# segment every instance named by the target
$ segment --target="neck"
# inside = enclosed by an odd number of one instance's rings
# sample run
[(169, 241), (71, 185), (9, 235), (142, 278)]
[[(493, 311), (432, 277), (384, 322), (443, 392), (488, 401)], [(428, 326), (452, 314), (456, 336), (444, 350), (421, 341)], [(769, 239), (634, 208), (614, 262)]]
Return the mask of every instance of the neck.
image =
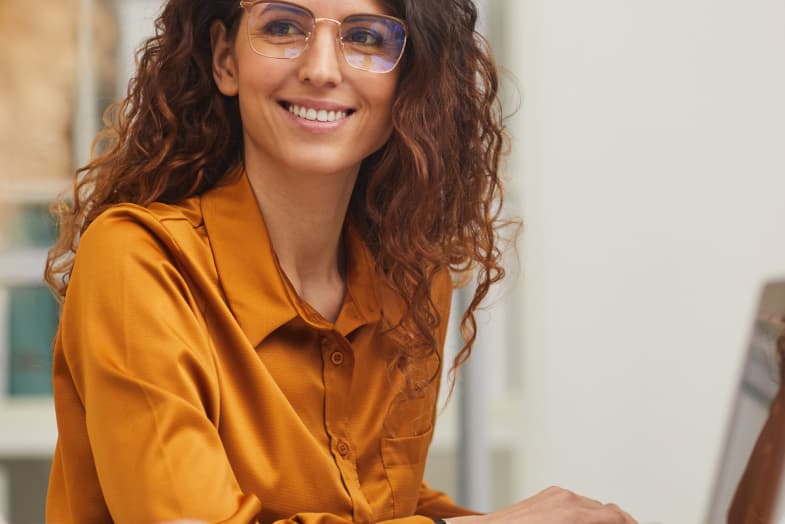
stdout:
[(348, 205), (359, 169), (333, 174), (317, 173), (311, 174), (293, 173), (258, 165), (246, 159), (246, 171), (263, 215), (268, 232), (280, 265), (299, 295), (330, 320), (337, 315), (336, 296), (342, 302), (344, 287), (342, 247), (342, 232)]

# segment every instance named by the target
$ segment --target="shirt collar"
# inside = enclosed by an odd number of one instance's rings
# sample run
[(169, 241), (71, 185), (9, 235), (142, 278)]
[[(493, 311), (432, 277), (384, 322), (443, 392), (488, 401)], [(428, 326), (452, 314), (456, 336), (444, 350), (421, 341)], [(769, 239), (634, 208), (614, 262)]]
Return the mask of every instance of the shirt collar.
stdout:
[(355, 228), (348, 224), (344, 231), (346, 255), (347, 293), (341, 313), (334, 325), (324, 320), (307, 304), (299, 298), (280, 267), (275, 254), (260, 210), (244, 169), (239, 166), (227, 175), (229, 182), (214, 188), (202, 196), (202, 212), (219, 278), (230, 308), (249, 341), (256, 346), (279, 327), (297, 317), (318, 329), (334, 329), (344, 335), (367, 323), (377, 322), (381, 317), (378, 290), (381, 281), (376, 273), (373, 256)]

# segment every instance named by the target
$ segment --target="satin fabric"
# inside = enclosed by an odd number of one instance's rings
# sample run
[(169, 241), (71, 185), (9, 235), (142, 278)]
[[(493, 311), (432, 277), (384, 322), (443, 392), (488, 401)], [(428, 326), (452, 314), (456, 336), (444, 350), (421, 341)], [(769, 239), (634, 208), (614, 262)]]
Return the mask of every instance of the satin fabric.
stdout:
[[(48, 491), (47, 523), (150, 523), (184, 519), (231, 523), (301, 522), (306, 524), (390, 521), (403, 524), (430, 524), (434, 518), (471, 514), (422, 482), (423, 470), (433, 431), (437, 385), (414, 400), (402, 395), (402, 375), (389, 363), (396, 346), (384, 323), (402, 313), (403, 304), (376, 274), (371, 253), (351, 227), (345, 229), (347, 293), (335, 324), (327, 321), (297, 295), (278, 264), (247, 177), (239, 166), (222, 186), (175, 205), (118, 205), (98, 216), (80, 241), (54, 348), (54, 390), (59, 434)], [(445, 335), (452, 285), (445, 272), (432, 292), (442, 320), (436, 334), (441, 348)]]

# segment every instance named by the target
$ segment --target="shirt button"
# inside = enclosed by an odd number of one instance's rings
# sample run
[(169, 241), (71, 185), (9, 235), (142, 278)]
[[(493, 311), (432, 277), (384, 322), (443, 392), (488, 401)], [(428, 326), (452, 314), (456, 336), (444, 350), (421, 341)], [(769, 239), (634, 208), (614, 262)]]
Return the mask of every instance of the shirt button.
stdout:
[(345, 441), (341, 440), (337, 443), (336, 448), (338, 452), (342, 457), (346, 457), (349, 453), (350, 451), (350, 447)]
[(330, 356), (331, 361), (335, 366), (339, 366), (343, 364), (344, 360), (344, 356), (342, 352), (340, 351), (334, 351)]

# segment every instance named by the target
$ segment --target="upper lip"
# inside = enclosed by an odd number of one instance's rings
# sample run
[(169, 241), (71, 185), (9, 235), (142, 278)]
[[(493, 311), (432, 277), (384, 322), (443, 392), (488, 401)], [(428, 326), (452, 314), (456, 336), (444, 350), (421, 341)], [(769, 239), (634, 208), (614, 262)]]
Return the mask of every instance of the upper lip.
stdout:
[(319, 100), (299, 98), (289, 98), (285, 99), (281, 99), (280, 102), (287, 105), (295, 105), (301, 107), (312, 109), (321, 110), (340, 112), (349, 112), (353, 110), (352, 107), (342, 104), (326, 100)]

